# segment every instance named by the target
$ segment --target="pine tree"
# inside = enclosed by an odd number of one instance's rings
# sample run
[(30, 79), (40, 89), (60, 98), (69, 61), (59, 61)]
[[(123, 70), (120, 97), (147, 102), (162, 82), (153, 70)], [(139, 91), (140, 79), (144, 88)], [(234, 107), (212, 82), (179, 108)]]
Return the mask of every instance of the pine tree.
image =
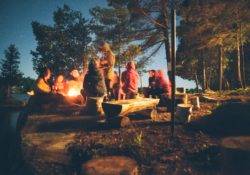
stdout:
[[(249, 1), (242, 0), (236, 1), (235, 0), (229, 1), (223, 0), (219, 1), (213, 0), (206, 1), (196, 0), (185, 0), (182, 4), (180, 12), (182, 18), (180, 25), (178, 34), (181, 39), (181, 48), (178, 48), (179, 57), (177, 57), (180, 64), (189, 60), (197, 60), (200, 66), (196, 65), (198, 74), (203, 75), (198, 77), (204, 89), (209, 85), (211, 85), (216, 89), (222, 90), (225, 85), (233, 79), (237, 80), (231, 84), (235, 87), (242, 87), (241, 69), (240, 46), (247, 42), (247, 33), (249, 33)], [(185, 72), (183, 70), (179, 75), (184, 76)], [(227, 64), (233, 60), (234, 64)], [(184, 66), (183, 69), (187, 69)], [(198, 70), (202, 68), (202, 71)]]
[(82, 16), (81, 12), (72, 10), (66, 5), (56, 10), (53, 15), (54, 25), (51, 26), (38, 23), (40, 22), (34, 21), (32, 23), (32, 27), (37, 43), (37, 47), (35, 51), (31, 51), (33, 58), (33, 66), (35, 71), (39, 74), (41, 70), (45, 67), (50, 67), (54, 75), (61, 74), (65, 74), (73, 69), (82, 69), (84, 65), (86, 65), (87, 60), (85, 54), (87, 54), (88, 48), (88, 44), (91, 42), (90, 31), (88, 27), (88, 21)]
[(11, 44), (5, 51), (5, 58), (1, 60), (0, 69), (0, 73), (1, 81), (2, 85), (6, 92), (5, 92), (7, 100), (10, 96), (11, 91), (11, 87), (12, 87), (19, 84), (20, 80), (21, 80), (22, 74), (19, 69), (20, 59), (20, 54), (18, 50), (14, 44)]
[[(133, 43), (139, 43), (141, 49), (141, 53), (147, 55), (140, 59), (140, 63), (147, 63), (153, 56), (157, 54), (160, 49), (164, 46), (166, 55), (167, 62), (170, 62), (170, 55), (169, 32), (169, 23), (170, 9), (169, 11), (170, 4), (170, 0), (119, 0), (108, 0), (109, 10), (124, 12), (123, 15), (126, 14), (124, 19), (122, 23), (124, 25), (113, 25), (109, 28), (114, 28), (117, 32), (110, 32), (110, 36), (114, 36), (115, 33), (121, 34), (122, 40), (127, 40)], [(109, 15), (105, 15), (107, 11), (101, 10), (98, 8), (100, 13), (99, 13), (98, 17), (103, 17), (101, 21), (113, 23), (115, 16)], [(102, 26), (98, 29), (103, 30)], [(175, 0), (176, 4), (180, 1), (176, 1)]]

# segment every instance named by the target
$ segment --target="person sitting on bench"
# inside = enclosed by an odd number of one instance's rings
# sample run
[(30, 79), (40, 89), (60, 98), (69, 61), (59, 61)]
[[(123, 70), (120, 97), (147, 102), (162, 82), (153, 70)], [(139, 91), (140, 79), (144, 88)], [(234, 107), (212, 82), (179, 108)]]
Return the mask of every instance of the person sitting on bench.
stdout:
[(135, 65), (133, 61), (131, 61), (127, 63), (126, 67), (126, 71), (123, 72), (121, 76), (122, 85), (122, 89), (125, 94), (125, 98), (127, 99), (131, 99), (136, 98), (136, 96), (138, 92), (138, 87), (139, 75), (135, 68)]
[(149, 75), (148, 84), (149, 82), (147, 94), (146, 96), (148, 97), (157, 98), (156, 83), (156, 71), (154, 70), (149, 70)]
[(162, 70), (158, 70), (156, 76), (156, 93), (157, 91), (156, 95), (159, 99), (160, 97), (160, 101), (159, 105), (161, 106), (162, 105), (167, 106), (165, 105), (169, 106), (171, 97), (171, 83), (169, 79), (169, 78), (164, 76), (164, 72)]

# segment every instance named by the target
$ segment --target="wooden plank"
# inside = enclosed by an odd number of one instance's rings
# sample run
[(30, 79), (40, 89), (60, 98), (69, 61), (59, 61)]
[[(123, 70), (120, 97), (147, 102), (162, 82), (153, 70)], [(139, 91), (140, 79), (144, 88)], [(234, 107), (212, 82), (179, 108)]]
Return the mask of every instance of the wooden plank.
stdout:
[(122, 100), (107, 102), (103, 102), (102, 105), (104, 112), (106, 117), (121, 116), (127, 116), (127, 115), (135, 112), (140, 111), (147, 109), (151, 109), (155, 108), (158, 103), (159, 103), (159, 99), (143, 98), (139, 98), (137, 99)]

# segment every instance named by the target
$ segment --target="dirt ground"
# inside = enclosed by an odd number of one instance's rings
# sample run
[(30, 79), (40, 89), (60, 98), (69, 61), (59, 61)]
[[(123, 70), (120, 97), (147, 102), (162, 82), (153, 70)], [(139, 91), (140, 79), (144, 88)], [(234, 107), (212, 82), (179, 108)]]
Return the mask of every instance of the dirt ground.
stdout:
[[(68, 153), (74, 157), (73, 164), (77, 170), (81, 163), (82, 163), (93, 158), (111, 155), (122, 155), (130, 157), (138, 162), (141, 175), (160, 174), (220, 174), (220, 165), (221, 153), (218, 146), (219, 140), (220, 139), (211, 137), (199, 131), (192, 131), (182, 124), (177, 124), (174, 131), (174, 138), (171, 137), (171, 127), (169, 122), (152, 122), (149, 120), (138, 121), (140, 120), (133, 120), (131, 126), (124, 128), (99, 131), (81, 132), (77, 135), (75, 142), (68, 145)], [(195, 112), (195, 116), (197, 117), (202, 114), (209, 113), (213, 105), (209, 104), (202, 104), (202, 112)]]
[[(223, 132), (229, 128), (233, 133), (235, 131), (231, 129), (235, 119), (234, 111), (244, 110), (246, 115), (242, 114), (243, 119), (240, 123), (244, 123), (249, 122), (249, 103), (245, 106), (234, 104), (235, 109), (230, 106), (226, 106), (222, 105), (221, 101), (214, 101), (210, 102), (201, 102), (201, 109), (193, 111), (192, 118), (192, 124), (176, 124), (174, 132), (174, 137), (171, 137), (171, 122), (154, 122), (149, 119), (138, 120), (132, 118), (132, 122), (130, 126), (123, 128), (107, 128), (88, 130), (77, 130), (75, 140), (66, 146), (66, 150), (71, 159), (70, 164), (70, 168), (66, 170), (64, 167), (54, 164), (47, 164), (39, 165), (41, 169), (47, 170), (42, 174), (70, 174), (74, 172), (81, 174), (81, 165), (91, 159), (111, 155), (120, 155), (127, 156), (135, 160), (139, 167), (140, 174), (145, 175), (163, 175), (167, 174), (182, 175), (216, 175), (222, 174), (222, 151), (220, 147), (221, 139), (226, 136), (230, 136), (230, 132)], [(216, 133), (225, 133), (224, 135), (211, 133), (209, 131), (210, 126), (214, 126), (217, 120), (230, 121), (228, 127), (226, 122), (216, 128)], [(244, 135), (250, 135), (249, 130), (244, 130), (245, 126), (249, 128), (249, 124), (241, 125)], [(212, 122), (209, 121), (212, 117)]]

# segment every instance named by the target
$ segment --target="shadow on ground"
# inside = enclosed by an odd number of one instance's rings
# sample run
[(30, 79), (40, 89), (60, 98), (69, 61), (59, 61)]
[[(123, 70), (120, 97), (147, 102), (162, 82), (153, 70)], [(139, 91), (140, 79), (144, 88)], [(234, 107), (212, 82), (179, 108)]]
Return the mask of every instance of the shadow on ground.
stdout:
[(230, 102), (222, 105), (215, 109), (211, 114), (191, 123), (187, 125), (188, 128), (197, 129), (201, 130), (211, 135), (216, 136), (230, 136), (245, 135), (249, 135), (250, 133), (250, 103), (244, 102)]

